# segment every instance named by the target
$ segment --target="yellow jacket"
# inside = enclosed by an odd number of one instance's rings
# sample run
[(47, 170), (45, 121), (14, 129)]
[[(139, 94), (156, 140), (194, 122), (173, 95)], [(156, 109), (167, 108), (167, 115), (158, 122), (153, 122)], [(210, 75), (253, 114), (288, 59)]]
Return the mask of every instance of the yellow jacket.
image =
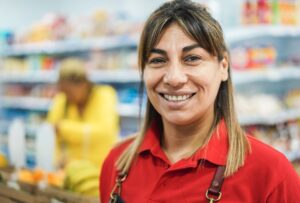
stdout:
[(92, 90), (90, 97), (85, 107), (82, 117), (80, 116), (77, 108), (74, 104), (70, 104), (66, 108), (66, 96), (62, 93), (58, 93), (55, 97), (51, 108), (48, 114), (48, 121), (57, 127), (58, 138), (57, 155), (58, 160), (65, 156), (68, 162), (77, 159), (87, 159), (101, 167), (103, 161), (112, 146), (117, 141), (119, 130), (119, 121), (117, 109), (117, 96), (115, 90), (109, 86), (95, 86)]

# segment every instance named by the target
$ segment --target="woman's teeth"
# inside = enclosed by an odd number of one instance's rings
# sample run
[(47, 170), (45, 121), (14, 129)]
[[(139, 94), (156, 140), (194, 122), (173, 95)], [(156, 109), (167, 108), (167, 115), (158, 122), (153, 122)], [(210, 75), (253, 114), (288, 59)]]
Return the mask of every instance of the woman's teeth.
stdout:
[(188, 99), (192, 96), (192, 94), (184, 95), (169, 95), (165, 94), (163, 95), (165, 99), (169, 101), (176, 102), (184, 101)]

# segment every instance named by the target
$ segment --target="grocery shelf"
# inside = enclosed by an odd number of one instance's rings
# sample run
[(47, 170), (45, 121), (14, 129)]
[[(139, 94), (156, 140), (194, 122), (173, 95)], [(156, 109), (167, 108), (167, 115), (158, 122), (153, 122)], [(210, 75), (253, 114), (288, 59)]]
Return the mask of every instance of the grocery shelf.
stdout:
[(27, 96), (20, 96), (16, 97), (10, 96), (4, 96), (0, 99), (2, 99), (2, 107), (7, 108), (12, 108), (28, 110), (39, 111), (48, 111), (49, 108), (52, 102), (52, 100), (48, 98), (40, 98)]
[[(1, 99), (1, 107), (4, 108), (12, 108), (28, 110), (37, 111), (48, 111), (52, 103), (52, 99), (48, 98), (29, 97), (23, 96), (16, 97), (10, 96), (3, 96)], [(121, 117), (138, 117), (139, 113), (139, 105), (137, 104), (119, 104), (118, 107), (118, 111)]]
[(140, 75), (138, 70), (134, 69), (129, 69), (123, 68), (125, 69), (115, 70), (103, 70), (91, 71), (89, 74), (89, 76), (90, 80), (96, 83), (99, 82), (109, 82), (116, 83), (114, 82), (122, 83), (139, 82), (140, 80)]
[[(271, 67), (269, 68), (256, 70), (244, 71), (233, 71), (233, 83), (236, 85), (243, 84), (251, 82), (266, 81), (278, 81), (290, 79), (300, 79), (300, 67), (285, 67), (281, 68), (275, 67)], [(0, 74), (0, 83), (11, 83), (15, 82), (24, 83), (53, 83), (57, 81), (58, 75), (57, 71), (39, 71), (17, 72), (5, 72), (1, 71)], [(113, 83), (118, 82), (118, 83), (139, 82), (140, 80), (140, 75), (138, 70), (134, 69), (128, 69), (124, 68), (119, 70), (95, 70), (89, 72), (89, 77), (92, 81), (97, 83), (102, 82), (109, 82)]]
[(272, 67), (268, 68), (256, 70), (242, 71), (232, 71), (233, 83), (236, 85), (244, 84), (252, 82), (267, 81), (272, 81), (276, 82), (278, 81), (296, 79), (300, 79), (300, 67)]
[(284, 122), (286, 121), (293, 120), (300, 118), (300, 109), (295, 109), (297, 108), (293, 109), (288, 109), (278, 113), (274, 113), (270, 115), (252, 115), (242, 116), (238, 116), (239, 120), (242, 125), (251, 125), (260, 124), (271, 125)]
[(0, 74), (0, 83), (53, 83), (57, 81), (58, 75), (57, 71), (44, 71), (39, 70), (41, 71), (10, 71), (12, 72), (5, 71), (1, 71)]
[(1, 141), (1, 136), (5, 135), (4, 131), (5, 132), (6, 132), (8, 128), (10, 122), (6, 120), (0, 120), (0, 146), (2, 144)]
[[(0, 71), (0, 83), (54, 83), (57, 81), (58, 77), (58, 72), (56, 71), (38, 71), (16, 72), (6, 72), (2, 71), (1, 73)], [(118, 83), (139, 82), (140, 80), (140, 76), (138, 70), (133, 69), (129, 69), (123, 68), (125, 69), (117, 70), (98, 70), (90, 71), (89, 73), (89, 77), (93, 82), (98, 83), (103, 82), (114, 83)]]
[(273, 25), (246, 25), (248, 26), (243, 26), (236, 28), (225, 30), (224, 34), (226, 42), (230, 45), (231, 44), (240, 42), (246, 40), (262, 37), (284, 37), (288, 36), (291, 37), (295, 37), (300, 36), (300, 27), (298, 26), (293, 26)]
[(56, 54), (63, 53), (78, 52), (92, 50), (108, 50), (127, 47), (136, 47), (138, 40), (138, 36), (134, 35), (132, 36), (124, 35), (119, 36), (108, 36), (90, 39), (72, 39), (60, 41), (51, 41), (32, 43), (22, 44), (18, 44), (10, 46), (4, 47), (0, 50), (0, 56), (4, 57), (13, 56), (31, 55), (38, 54)]
[[(270, 125), (300, 118), (300, 109), (289, 109), (284, 111), (270, 115), (255, 115), (239, 116), (239, 120), (242, 125), (265, 124)], [(52, 100), (47, 98), (27, 97), (10, 97), (6, 96), (2, 98), (2, 107), (7, 108), (16, 108), (28, 110), (41, 111), (48, 111)], [(138, 104), (119, 104), (118, 109), (120, 116), (125, 117), (139, 117), (139, 108), (140, 108)]]
[(138, 118), (139, 114), (139, 110), (140, 108), (138, 104), (119, 104), (118, 109), (118, 113), (119, 111), (120, 116), (125, 117), (129, 117)]
[[(98, 49), (103, 50), (107, 50), (128, 47), (136, 48), (138, 43), (139, 37), (137, 33), (136, 35), (129, 35), (105, 36), (96, 38), (88, 39), (71, 39), (59, 41), (51, 41), (32, 43), (22, 44), (18, 44), (1, 48), (0, 51), (0, 56), (4, 57), (11, 56), (16, 56), (38, 54), (55, 54), (73, 52), (77, 52)], [(226, 42), (230, 44), (250, 39), (267, 36), (271, 37), (292, 36), (300, 36), (300, 27), (293, 26), (271, 25), (250, 25), (248, 26), (243, 26), (236, 28), (229, 29), (224, 32)]]

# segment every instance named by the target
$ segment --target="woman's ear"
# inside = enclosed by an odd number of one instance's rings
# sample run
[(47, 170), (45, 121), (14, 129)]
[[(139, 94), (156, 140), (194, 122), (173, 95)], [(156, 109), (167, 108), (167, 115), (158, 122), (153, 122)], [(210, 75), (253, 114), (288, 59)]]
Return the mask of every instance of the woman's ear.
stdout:
[(220, 62), (221, 73), (221, 77), (222, 81), (226, 81), (228, 79), (229, 73), (229, 57), (227, 52), (225, 52), (223, 56), (223, 58)]

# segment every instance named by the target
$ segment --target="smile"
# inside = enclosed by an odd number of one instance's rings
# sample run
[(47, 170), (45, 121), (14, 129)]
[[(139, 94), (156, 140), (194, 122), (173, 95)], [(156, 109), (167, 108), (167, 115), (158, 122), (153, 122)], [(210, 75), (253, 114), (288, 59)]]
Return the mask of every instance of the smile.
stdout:
[(160, 94), (162, 97), (168, 101), (175, 102), (180, 102), (190, 99), (193, 95), (194, 97), (195, 93), (191, 94), (177, 95), (161, 94)]

